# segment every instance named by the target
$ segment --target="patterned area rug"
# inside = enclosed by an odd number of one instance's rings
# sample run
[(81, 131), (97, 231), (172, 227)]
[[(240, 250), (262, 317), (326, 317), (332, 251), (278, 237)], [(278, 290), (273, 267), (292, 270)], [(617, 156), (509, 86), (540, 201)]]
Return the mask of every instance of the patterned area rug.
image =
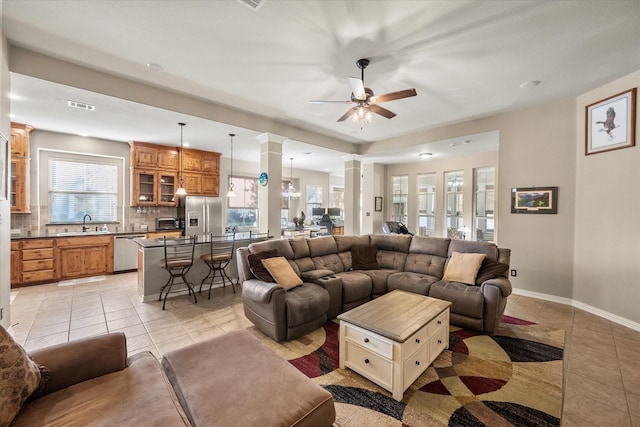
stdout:
[[(450, 326), (450, 345), (404, 394), (403, 400), (398, 402), (392, 398), (390, 393), (351, 370), (338, 368), (338, 324), (330, 321), (321, 329), (292, 342), (278, 343), (261, 339), (298, 369), (330, 391), (336, 403), (337, 422), (341, 427), (355, 426), (559, 426), (562, 408), (562, 390), (564, 331), (545, 327), (505, 315), (497, 332), (492, 336)], [(261, 335), (254, 327), (255, 336)]]

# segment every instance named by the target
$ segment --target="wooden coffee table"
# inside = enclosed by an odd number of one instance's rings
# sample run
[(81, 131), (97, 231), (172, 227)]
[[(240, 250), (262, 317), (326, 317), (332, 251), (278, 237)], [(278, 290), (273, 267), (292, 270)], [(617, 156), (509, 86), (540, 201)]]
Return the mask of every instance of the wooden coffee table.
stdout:
[(412, 293), (396, 290), (337, 316), (340, 321), (339, 358), (340, 369), (349, 368), (391, 392), (394, 399), (401, 402), (404, 392), (449, 344), (449, 312), (450, 302)]

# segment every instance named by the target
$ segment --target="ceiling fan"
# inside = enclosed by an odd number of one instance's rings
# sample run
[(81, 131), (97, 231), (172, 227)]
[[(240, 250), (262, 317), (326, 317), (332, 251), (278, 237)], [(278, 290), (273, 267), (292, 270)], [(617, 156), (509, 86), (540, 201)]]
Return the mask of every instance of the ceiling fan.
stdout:
[(379, 104), (390, 101), (415, 96), (417, 95), (415, 88), (398, 91), (376, 96), (370, 88), (364, 86), (364, 71), (370, 62), (368, 59), (358, 59), (355, 64), (361, 69), (361, 78), (350, 77), (349, 80), (352, 91), (350, 100), (346, 101), (310, 101), (313, 103), (335, 103), (356, 104), (337, 120), (339, 122), (343, 121), (350, 117), (356, 122), (371, 122), (371, 112), (378, 114), (389, 119), (393, 118), (397, 115), (391, 111), (380, 106)]

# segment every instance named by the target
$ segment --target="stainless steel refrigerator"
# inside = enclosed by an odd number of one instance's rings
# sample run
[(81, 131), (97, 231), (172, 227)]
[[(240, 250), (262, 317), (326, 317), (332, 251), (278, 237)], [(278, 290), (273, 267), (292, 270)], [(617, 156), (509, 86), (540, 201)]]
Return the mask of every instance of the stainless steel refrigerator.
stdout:
[(222, 211), (222, 202), (220, 197), (198, 196), (190, 196), (188, 195), (179, 201), (178, 213), (180, 218), (184, 218), (185, 236), (198, 235), (213, 233), (215, 235), (219, 235), (223, 234)]

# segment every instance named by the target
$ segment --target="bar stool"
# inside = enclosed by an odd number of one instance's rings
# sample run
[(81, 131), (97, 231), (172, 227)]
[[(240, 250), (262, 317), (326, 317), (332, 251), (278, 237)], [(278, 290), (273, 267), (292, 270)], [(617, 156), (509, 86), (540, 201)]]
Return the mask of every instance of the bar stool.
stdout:
[(218, 274), (225, 288), (227, 279), (232, 287), (235, 294), (235, 285), (233, 281), (228, 275), (225, 269), (233, 258), (235, 242), (235, 233), (222, 235), (216, 235), (210, 234), (210, 252), (202, 255), (201, 254), (200, 259), (207, 264), (210, 270), (207, 276), (201, 281), (199, 292), (201, 292), (203, 286), (207, 280), (210, 280), (208, 298), (210, 299), (212, 286), (215, 282), (216, 274)]
[(195, 247), (195, 236), (168, 239), (163, 235), (164, 257), (160, 262), (161, 267), (169, 272), (170, 277), (166, 284), (161, 287), (158, 301), (162, 300), (162, 296), (166, 288), (162, 309), (165, 310), (166, 299), (174, 284), (176, 279), (180, 279), (187, 288), (190, 296), (193, 291), (194, 303), (197, 303), (197, 298), (195, 292), (194, 286), (187, 280), (186, 275), (190, 268), (192, 267)]

